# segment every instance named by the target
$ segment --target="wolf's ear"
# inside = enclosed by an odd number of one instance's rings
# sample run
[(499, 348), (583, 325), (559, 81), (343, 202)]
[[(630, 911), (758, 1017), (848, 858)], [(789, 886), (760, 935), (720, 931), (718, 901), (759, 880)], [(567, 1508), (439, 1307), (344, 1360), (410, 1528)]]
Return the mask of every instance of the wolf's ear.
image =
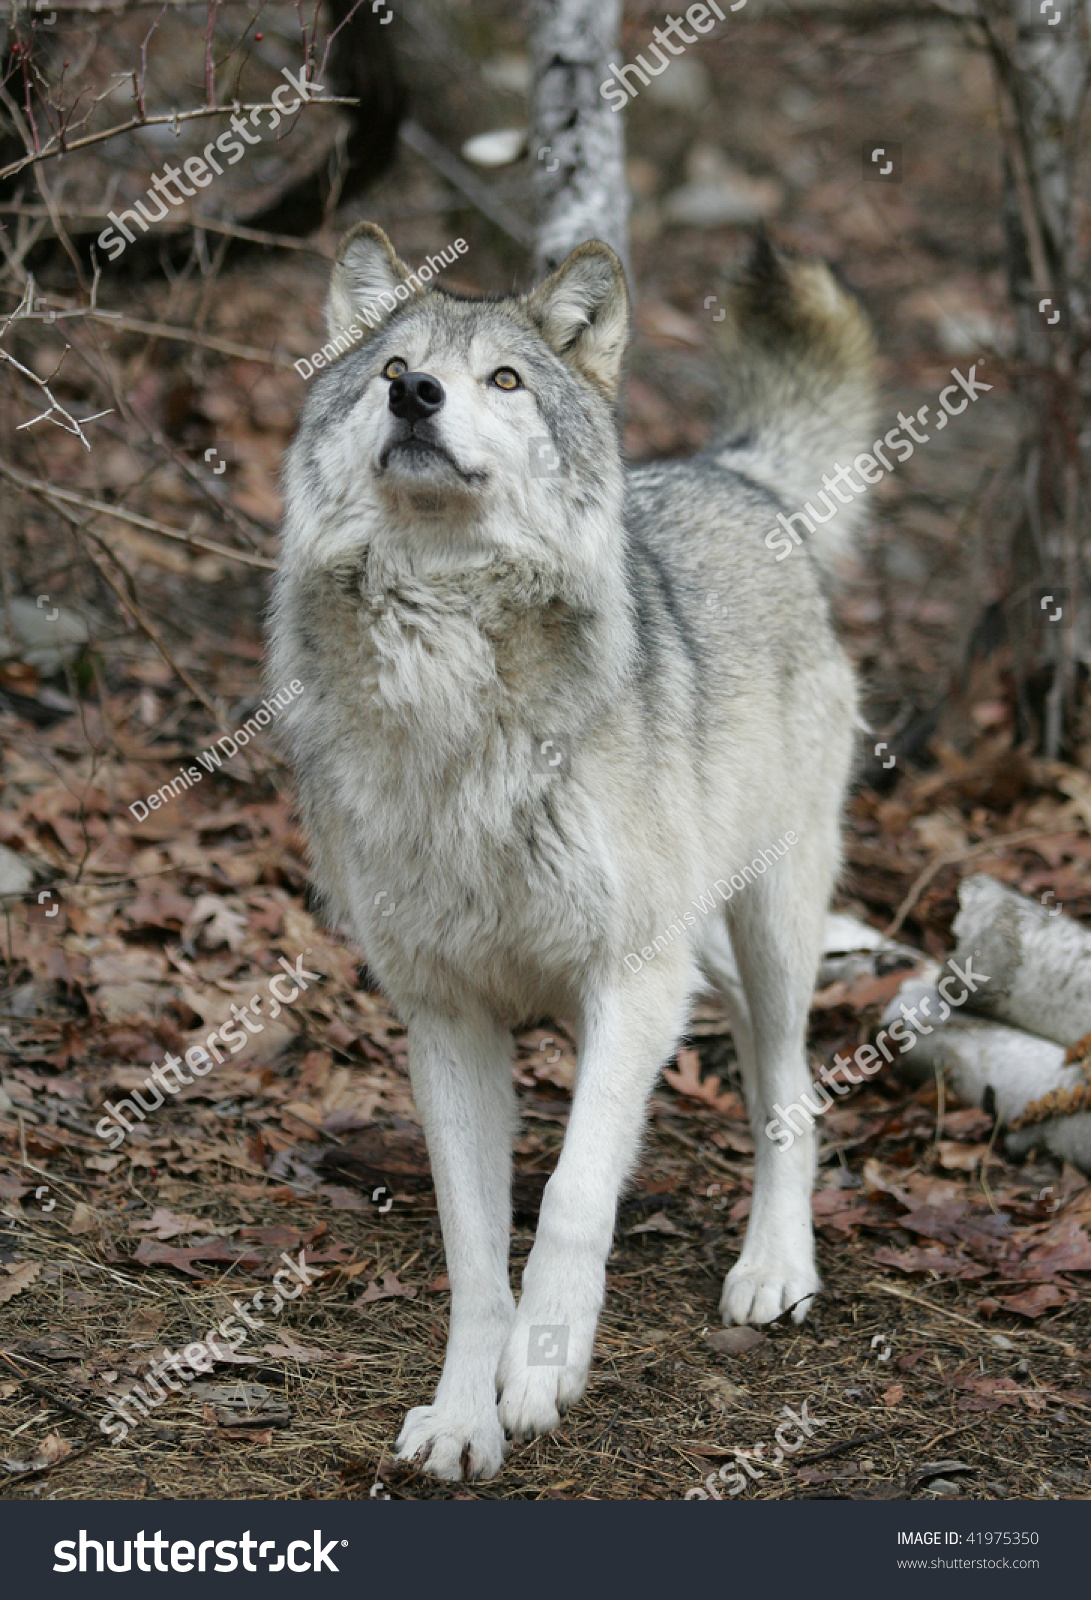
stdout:
[(528, 295), (525, 306), (549, 345), (613, 401), (617, 399), (624, 353), (628, 337), (629, 300), (623, 267), (617, 255), (605, 244), (594, 239), (578, 247), (541, 286)]
[(395, 309), (396, 303), (417, 292), (410, 283), (411, 269), (398, 258), (388, 236), (375, 224), (363, 222), (354, 226), (341, 241), (333, 267), (326, 307), (326, 322), (329, 335), (333, 339), (353, 324), (376, 328)]

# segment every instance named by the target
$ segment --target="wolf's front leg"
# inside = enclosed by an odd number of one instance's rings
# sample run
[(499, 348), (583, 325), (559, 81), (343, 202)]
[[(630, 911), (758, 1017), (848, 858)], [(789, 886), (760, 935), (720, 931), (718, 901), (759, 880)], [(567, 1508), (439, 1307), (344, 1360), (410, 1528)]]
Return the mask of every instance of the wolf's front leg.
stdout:
[(396, 1445), (399, 1457), (417, 1460), (428, 1471), (441, 1478), (491, 1478), (500, 1468), (507, 1448), (496, 1410), (495, 1371), (514, 1313), (508, 1266), (510, 1219), (511, 1153), (516, 1114), (511, 1068), (512, 1035), (483, 1014), (460, 1019), (416, 1015), (408, 1025), (409, 1067), (415, 1100), (425, 1132), (438, 1203), (451, 1288), (450, 1328), (445, 1364), (433, 1403), (409, 1411)]
[(634, 1166), (649, 1092), (684, 1023), (686, 1003), (692, 983), (685, 956), (670, 963), (665, 955), (636, 977), (628, 976), (594, 998), (583, 1019), (583, 1041), (573, 1107), (561, 1156), (544, 1192), (536, 1239), (524, 1272), (521, 1301), (497, 1371), (500, 1422), (511, 1436), (522, 1439), (557, 1426), (561, 1411), (580, 1396), (586, 1384), (598, 1317), (604, 1297), (606, 1260), (611, 1246), (619, 1188)]

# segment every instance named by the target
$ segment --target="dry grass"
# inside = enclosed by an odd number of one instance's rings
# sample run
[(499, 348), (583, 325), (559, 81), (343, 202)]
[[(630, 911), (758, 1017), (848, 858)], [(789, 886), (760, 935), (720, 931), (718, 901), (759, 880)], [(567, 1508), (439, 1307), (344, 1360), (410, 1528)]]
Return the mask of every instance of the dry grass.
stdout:
[[(9, 1478), (6, 1492), (14, 1498), (335, 1498), (368, 1496), (382, 1473), (381, 1493), (410, 1498), (680, 1498), (740, 1449), (766, 1442), (769, 1457), (785, 1405), (822, 1419), (809, 1443), (747, 1485), (748, 1497), (888, 1498), (931, 1493), (920, 1474), (946, 1460), (962, 1492), (975, 1498), (1084, 1497), (1089, 1484), (1088, 1306), (1082, 1298), (1033, 1325), (1002, 1312), (985, 1320), (974, 1309), (986, 1295), (981, 1286), (877, 1280), (872, 1229), (819, 1247), (826, 1291), (803, 1327), (777, 1326), (750, 1352), (732, 1357), (709, 1347), (721, 1278), (742, 1238), (719, 1203), (745, 1195), (752, 1163), (711, 1143), (718, 1124), (709, 1114), (665, 1093), (657, 1097), (641, 1177), (621, 1211), (590, 1388), (556, 1434), (515, 1449), (499, 1479), (487, 1485), (439, 1485), (387, 1459), (404, 1411), (427, 1399), (442, 1367), (448, 1294), (434, 1285), (444, 1270), (441, 1241), (431, 1195), (400, 1195), (389, 1214), (340, 1212), (274, 1184), (241, 1183), (229, 1168), (199, 1182), (163, 1181), (158, 1195), (129, 1192), (129, 1210), (75, 1241), (50, 1217), (13, 1223), (4, 1253), (43, 1264), (36, 1284), (0, 1309), (1, 1348), (37, 1388), (16, 1379), (0, 1406), (6, 1454), (26, 1457), (52, 1431), (74, 1445), (72, 1454), (43, 1473)], [(240, 1351), (261, 1356), (259, 1365), (216, 1370), (215, 1381), (260, 1382), (287, 1401), (289, 1426), (239, 1432), (220, 1425), (204, 1402), (184, 1393), (172, 1398), (118, 1446), (60, 1406), (62, 1400), (98, 1419), (108, 1371), (135, 1378), (164, 1344), (181, 1349), (269, 1277), (232, 1271), (198, 1285), (163, 1267), (143, 1271), (126, 1262), (129, 1217), (145, 1217), (154, 1200), (221, 1226), (330, 1223), (328, 1238), (350, 1247), (350, 1272), (338, 1266)], [(955, 1384), (965, 1374), (1014, 1379), (1018, 1397), (993, 1406)], [(416, 1295), (361, 1303), (361, 1285), (389, 1272)], [(1031, 1191), (1047, 1173), (993, 1168), (990, 1187)], [(288, 1333), (301, 1359), (265, 1357), (260, 1346)], [(533, 1239), (529, 1225), (514, 1229), (513, 1258), (518, 1271)], [(545, 1131), (536, 1166), (560, 1140), (559, 1124), (533, 1124)], [(631, 1232), (652, 1218), (654, 1231)]]

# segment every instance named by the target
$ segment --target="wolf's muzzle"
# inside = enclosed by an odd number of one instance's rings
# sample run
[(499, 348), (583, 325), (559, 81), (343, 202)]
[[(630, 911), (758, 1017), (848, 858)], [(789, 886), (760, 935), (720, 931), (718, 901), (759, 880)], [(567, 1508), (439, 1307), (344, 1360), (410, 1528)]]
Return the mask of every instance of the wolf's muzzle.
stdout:
[(437, 379), (425, 372), (409, 372), (396, 377), (391, 383), (389, 389), (389, 407), (393, 414), (400, 419), (411, 423), (431, 416), (444, 405), (445, 391)]

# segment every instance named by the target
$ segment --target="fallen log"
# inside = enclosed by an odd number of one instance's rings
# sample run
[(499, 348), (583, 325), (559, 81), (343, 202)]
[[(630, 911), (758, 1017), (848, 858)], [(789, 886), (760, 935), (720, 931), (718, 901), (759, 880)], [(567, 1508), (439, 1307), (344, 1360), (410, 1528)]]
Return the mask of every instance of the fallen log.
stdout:
[(969, 1007), (952, 1013), (936, 987), (943, 970), (933, 963), (924, 972), (907, 980), (882, 1017), (884, 1028), (900, 1018), (916, 1041), (899, 1057), (898, 1071), (911, 1082), (922, 1083), (940, 1074), (960, 1103), (989, 1110), (1007, 1130), (1005, 1145), (1010, 1154), (1024, 1154), (1037, 1145), (1091, 1173), (1091, 1070), (1088, 1065), (1090, 1040), (1084, 1039), (1068, 1050), (1052, 1039), (971, 1013)]
[(974, 971), (987, 977), (966, 1004), (974, 1011), (1066, 1046), (1091, 1031), (1091, 934), (1056, 906), (1035, 902), (982, 873), (964, 879), (959, 889), (960, 909), (953, 928), (959, 944), (953, 960), (959, 966), (972, 959)]

